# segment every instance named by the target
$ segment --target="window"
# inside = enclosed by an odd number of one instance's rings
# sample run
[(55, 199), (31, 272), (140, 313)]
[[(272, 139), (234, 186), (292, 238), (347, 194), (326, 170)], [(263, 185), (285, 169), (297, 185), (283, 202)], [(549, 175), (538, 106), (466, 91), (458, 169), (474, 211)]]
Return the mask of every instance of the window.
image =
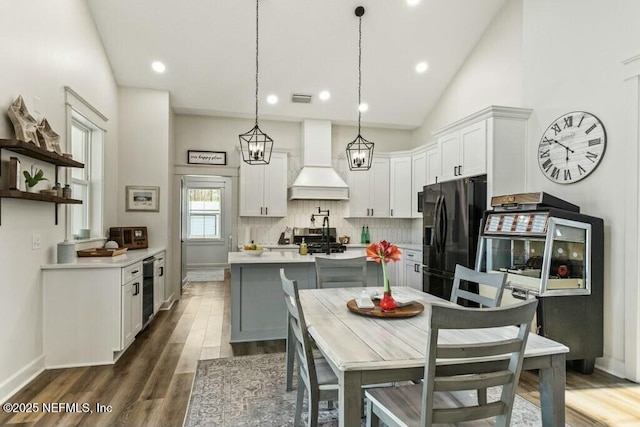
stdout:
[(77, 235), (80, 229), (90, 229), (90, 237), (104, 236), (103, 221), (103, 155), (106, 123), (108, 119), (68, 87), (64, 87), (67, 109), (67, 151), (72, 153), (73, 159), (84, 164), (85, 168), (68, 168), (66, 174), (66, 184), (70, 185), (73, 199), (82, 200), (82, 204), (67, 205), (67, 238)]
[(191, 188), (188, 190), (187, 211), (187, 233), (189, 239), (221, 239), (221, 190), (217, 188)]

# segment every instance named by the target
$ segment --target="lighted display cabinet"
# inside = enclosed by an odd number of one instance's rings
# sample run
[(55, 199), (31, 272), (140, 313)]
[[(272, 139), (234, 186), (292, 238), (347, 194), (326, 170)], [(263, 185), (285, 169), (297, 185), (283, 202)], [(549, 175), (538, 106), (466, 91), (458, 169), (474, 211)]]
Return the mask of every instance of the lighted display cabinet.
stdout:
[(585, 373), (592, 373), (596, 357), (603, 355), (603, 220), (580, 213), (579, 207), (544, 193), (527, 193), (492, 198), (493, 210), (485, 212), (481, 226), (477, 253), (476, 268), (480, 271), (500, 271), (508, 273), (507, 286), (503, 303), (536, 297), (539, 302), (536, 318), (538, 334), (563, 343), (571, 349), (566, 360), (574, 360), (574, 367)]

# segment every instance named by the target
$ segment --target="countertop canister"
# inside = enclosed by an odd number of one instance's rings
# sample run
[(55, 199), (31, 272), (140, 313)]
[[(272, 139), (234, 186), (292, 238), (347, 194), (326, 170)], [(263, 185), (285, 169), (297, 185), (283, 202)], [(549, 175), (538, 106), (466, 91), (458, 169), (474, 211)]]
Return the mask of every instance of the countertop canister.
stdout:
[(57, 260), (58, 264), (71, 263), (75, 262), (77, 258), (75, 243), (66, 240), (57, 244)]

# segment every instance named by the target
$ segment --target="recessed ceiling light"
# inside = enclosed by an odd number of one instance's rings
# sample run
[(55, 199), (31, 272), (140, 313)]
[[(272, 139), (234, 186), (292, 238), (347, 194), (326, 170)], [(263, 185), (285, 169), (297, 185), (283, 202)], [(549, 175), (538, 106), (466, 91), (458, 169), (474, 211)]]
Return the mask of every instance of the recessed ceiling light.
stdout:
[(277, 103), (278, 102), (278, 98), (277, 96), (272, 94), (267, 97), (267, 102), (272, 105)]
[(417, 73), (424, 73), (428, 69), (428, 65), (427, 62), (423, 61), (418, 63), (415, 68)]
[(166, 69), (166, 68), (165, 64), (159, 61), (154, 61), (151, 65), (152, 68), (155, 72), (160, 73), (164, 73)]
[(369, 107), (367, 103), (361, 103), (358, 108), (360, 112), (367, 112)]
[(329, 99), (331, 95), (330, 92), (325, 90), (319, 93), (319, 97), (320, 99), (325, 101)]
[(421, 1), (419, 0), (407, 0), (407, 4), (410, 6), (414, 6), (418, 4)]

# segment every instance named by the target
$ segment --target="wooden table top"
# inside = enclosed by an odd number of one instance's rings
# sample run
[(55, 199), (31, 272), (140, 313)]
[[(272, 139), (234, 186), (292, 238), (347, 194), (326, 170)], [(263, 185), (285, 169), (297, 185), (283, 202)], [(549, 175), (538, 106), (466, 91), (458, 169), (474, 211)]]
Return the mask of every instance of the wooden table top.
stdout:
[[(343, 288), (300, 290), (301, 302), (310, 333), (323, 353), (340, 371), (408, 368), (424, 366), (425, 361), (427, 320), (426, 311), (413, 317), (395, 319), (366, 317), (350, 312), (346, 305), (348, 301), (359, 296), (362, 290), (382, 290), (382, 288), (356, 288)], [(459, 343), (480, 342), (498, 337), (506, 338), (515, 336), (516, 327), (508, 327), (483, 330), (459, 330), (441, 331), (440, 343)], [(562, 344), (532, 333), (529, 337), (524, 358), (530, 357), (566, 353), (570, 350)], [(394, 287), (393, 291), (394, 295), (412, 298), (426, 307), (431, 304), (453, 304), (435, 296), (407, 287)]]

